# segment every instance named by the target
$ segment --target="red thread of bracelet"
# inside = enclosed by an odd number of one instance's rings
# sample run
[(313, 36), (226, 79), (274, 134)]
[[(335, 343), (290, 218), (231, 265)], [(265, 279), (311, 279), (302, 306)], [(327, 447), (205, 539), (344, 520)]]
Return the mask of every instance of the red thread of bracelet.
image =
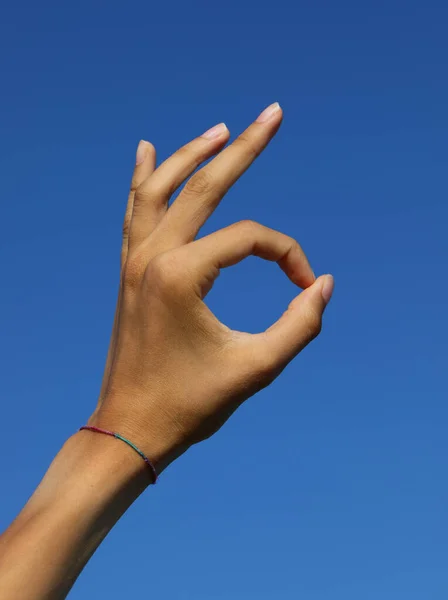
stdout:
[(93, 426), (82, 426), (78, 431), (86, 430), (107, 435), (111, 436), (124, 442), (140, 455), (150, 469), (152, 477), (152, 483), (155, 484), (158, 478), (156, 470), (154, 466), (145, 454), (136, 446), (129, 440), (125, 438), (118, 433), (103, 429)]

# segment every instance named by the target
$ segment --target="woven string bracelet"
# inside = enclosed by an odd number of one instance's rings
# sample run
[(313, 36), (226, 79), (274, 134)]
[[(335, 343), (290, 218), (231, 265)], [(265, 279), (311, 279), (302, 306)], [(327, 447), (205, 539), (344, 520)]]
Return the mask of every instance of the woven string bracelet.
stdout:
[(132, 448), (136, 452), (140, 455), (140, 457), (144, 460), (148, 467), (151, 472), (152, 479), (152, 483), (155, 484), (158, 478), (156, 470), (154, 466), (145, 454), (136, 446), (129, 440), (117, 433), (96, 427), (92, 426), (82, 426), (78, 431), (86, 430), (107, 435), (114, 437), (122, 441)]

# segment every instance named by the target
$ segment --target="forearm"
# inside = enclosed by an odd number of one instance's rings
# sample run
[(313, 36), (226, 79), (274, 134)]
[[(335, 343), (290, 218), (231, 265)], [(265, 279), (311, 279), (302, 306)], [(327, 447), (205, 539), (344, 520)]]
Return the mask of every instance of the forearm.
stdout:
[(114, 438), (84, 431), (76, 434), (67, 441), (52, 463), (40, 485), (17, 518), (0, 538), (0, 597), (15, 600), (58, 600), (65, 597), (90, 557), (119, 518), (151, 482), (146, 465), (134, 451)]

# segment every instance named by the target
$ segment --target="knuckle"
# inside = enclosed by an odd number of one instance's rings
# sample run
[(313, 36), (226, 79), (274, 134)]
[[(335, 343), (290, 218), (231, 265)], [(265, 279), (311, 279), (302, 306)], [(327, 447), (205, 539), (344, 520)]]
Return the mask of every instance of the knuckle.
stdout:
[(298, 252), (299, 254), (303, 254), (303, 251), (301, 247), (297, 241), (292, 237), (285, 234), (281, 234), (284, 235), (285, 243), (285, 247), (286, 249), (284, 253), (281, 258), (285, 259), (294, 252)]
[(260, 224), (255, 221), (248, 219), (244, 219), (246, 220), (239, 221), (236, 225), (243, 235), (250, 237), (254, 236), (260, 229)]
[(258, 157), (261, 151), (256, 145), (252, 139), (245, 133), (243, 133), (235, 140), (233, 144), (238, 148), (240, 148), (243, 153), (249, 156), (253, 160)]
[(322, 319), (321, 315), (315, 310), (310, 309), (306, 317), (306, 324), (307, 322), (306, 331), (307, 339), (310, 341), (317, 337), (320, 333), (322, 329)]
[(179, 159), (183, 162), (190, 162), (193, 155), (194, 156), (192, 143), (191, 142), (181, 147), (177, 150), (173, 156), (174, 156), (178, 159)]
[(174, 253), (167, 253), (158, 255), (150, 261), (146, 269), (146, 276), (150, 284), (157, 286), (158, 290), (173, 292), (180, 291), (184, 286), (185, 277), (184, 276), (183, 271), (175, 257)]
[(135, 194), (134, 206), (143, 205), (148, 203), (159, 197), (161, 195), (162, 191), (159, 185), (154, 182), (145, 182), (145, 184), (138, 187)]
[(215, 187), (215, 183), (214, 179), (211, 175), (207, 170), (202, 169), (192, 176), (185, 186), (184, 191), (187, 195), (206, 195), (212, 191)]
[(258, 371), (261, 376), (263, 380), (269, 380), (274, 377), (274, 372), (276, 364), (274, 360), (273, 353), (267, 350), (260, 354), (258, 361)]
[(126, 286), (132, 289), (136, 288), (139, 284), (143, 276), (146, 266), (146, 260), (144, 254), (139, 253), (127, 258), (127, 259), (124, 271), (124, 281)]
[(132, 215), (132, 208), (133, 202), (132, 193), (129, 193), (128, 200), (123, 220), (122, 227), (122, 236), (124, 241), (128, 241), (127, 240), (129, 236), (131, 219)]
[(277, 362), (274, 354), (270, 349), (268, 344), (263, 343), (257, 350), (256, 352), (251, 353), (250, 358), (246, 355), (244, 361), (249, 372), (249, 380), (253, 381), (258, 386), (263, 387), (270, 384), (275, 379), (277, 371)]
[(274, 381), (277, 376), (277, 365), (274, 361), (273, 358), (268, 351), (264, 356), (260, 356), (258, 360), (257, 368), (256, 373), (256, 379), (257, 389), (262, 389), (270, 385)]
[(127, 242), (129, 236), (130, 226), (130, 218), (126, 215), (123, 222), (122, 229), (122, 237), (124, 242)]
[(178, 150), (175, 154), (178, 159), (186, 165), (195, 170), (204, 160), (209, 157), (209, 151), (208, 144), (204, 145), (204, 139), (200, 137), (193, 140)]
[(290, 249), (293, 250), (298, 250), (302, 252), (302, 249), (300, 245), (295, 238), (285, 234), (287, 240), (290, 245)]

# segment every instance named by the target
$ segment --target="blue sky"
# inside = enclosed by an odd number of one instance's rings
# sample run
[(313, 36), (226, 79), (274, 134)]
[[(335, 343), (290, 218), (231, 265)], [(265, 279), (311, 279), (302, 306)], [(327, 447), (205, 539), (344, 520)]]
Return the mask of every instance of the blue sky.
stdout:
[[(147, 138), (157, 147), (159, 161), (215, 123), (225, 120), (234, 137), (270, 102), (280, 101), (285, 120), (275, 140), (226, 197), (203, 231), (209, 232), (245, 217), (296, 236), (317, 273), (333, 272), (337, 287), (320, 336), (269, 388), (247, 402), (214, 438), (184, 455), (136, 503), (94, 556), (70, 595), (75, 600), (133, 597), (173, 600), (293, 600), (397, 600), (446, 599), (448, 593), (447, 502), (447, 281), (448, 43), (446, 33), (448, 5), (441, 1), (254, 2), (119, 2), (35, 3), (26, 1), (2, 7), (0, 26), (2, 89), (0, 104), (2, 205), (0, 331), (2, 417), (0, 527), (6, 526), (29, 496), (64, 439), (84, 423), (96, 403), (115, 304), (121, 223), (138, 139)], [(277, 318), (296, 290), (275, 265), (253, 258), (223, 273), (207, 300), (220, 318), (237, 329), (260, 331)]]

